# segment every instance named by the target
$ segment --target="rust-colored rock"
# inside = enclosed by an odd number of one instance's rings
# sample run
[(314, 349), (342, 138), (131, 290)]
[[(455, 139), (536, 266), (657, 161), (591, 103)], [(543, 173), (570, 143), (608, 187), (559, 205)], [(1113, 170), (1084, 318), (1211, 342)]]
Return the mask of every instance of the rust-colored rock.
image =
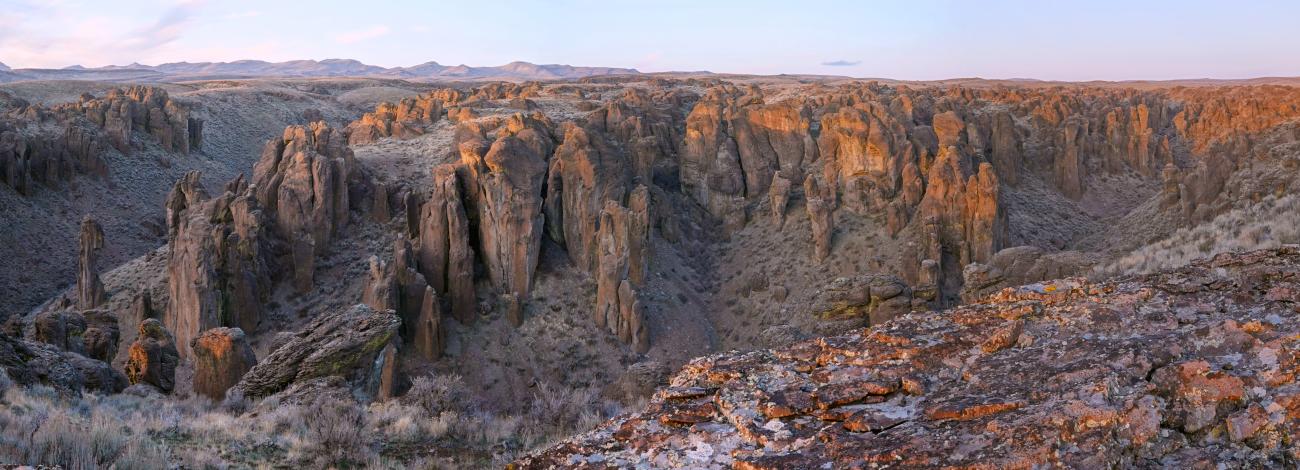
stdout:
[(1197, 459), (1233, 467), (1266, 467), (1292, 458), (1284, 439), (1273, 438), (1295, 429), (1288, 417), (1300, 416), (1300, 399), (1292, 384), (1298, 362), (1282, 357), (1279, 348), (1300, 333), (1293, 300), (1251, 294), (1300, 287), (1300, 245), (1218, 257), (1172, 271), (1099, 283), (1065, 279), (1004, 290), (977, 303), (941, 312), (919, 313), (845, 335), (814, 339), (776, 350), (726, 353), (692, 360), (641, 410), (516, 461), (517, 468), (546, 468), (584, 461), (619, 467), (654, 466), (768, 468), (848, 468), (877, 464), (903, 468), (1126, 467), (1150, 463), (1183, 467)]
[(166, 394), (172, 391), (175, 385), (175, 371), (181, 359), (172, 336), (158, 320), (150, 319), (140, 325), (138, 336), (129, 349), (129, 355), (125, 368), (126, 375), (131, 384), (145, 383), (155, 387)]
[(223, 400), (228, 389), (238, 383), (241, 377), (257, 363), (256, 357), (243, 331), (238, 328), (223, 328), (209, 329), (193, 341), (192, 347), (194, 363), (193, 391), (217, 401)]

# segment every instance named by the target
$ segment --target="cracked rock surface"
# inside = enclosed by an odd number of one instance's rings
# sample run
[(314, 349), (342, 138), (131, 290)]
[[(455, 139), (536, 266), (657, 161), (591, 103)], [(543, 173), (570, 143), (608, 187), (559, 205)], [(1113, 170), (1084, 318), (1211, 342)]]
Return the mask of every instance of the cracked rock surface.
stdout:
[(908, 314), (881, 325), (840, 336), (817, 338), (782, 349), (714, 355), (689, 362), (643, 409), (517, 461), (514, 468), (985, 468), (1286, 468), (1300, 464), (1300, 382), (1300, 246), (1290, 245), (1278, 249), (1220, 256), (1171, 271), (1094, 283), (1077, 277), (1002, 290), (977, 303), (943, 311)]

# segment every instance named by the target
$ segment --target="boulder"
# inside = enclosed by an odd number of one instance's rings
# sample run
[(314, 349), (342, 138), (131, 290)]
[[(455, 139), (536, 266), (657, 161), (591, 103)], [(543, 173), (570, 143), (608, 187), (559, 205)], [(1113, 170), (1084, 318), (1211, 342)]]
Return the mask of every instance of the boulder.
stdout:
[(321, 378), (336, 376), (345, 380), (360, 396), (374, 398), (379, 390), (380, 377), (386, 364), (384, 351), (397, 336), (401, 323), (400, 318), (390, 311), (377, 311), (365, 305), (356, 306), (320, 315), (283, 345), (272, 352), (243, 376), (239, 383), (226, 392), (228, 396), (232, 394), (255, 400), (281, 392), (294, 384)]
[(131, 384), (145, 383), (153, 386), (165, 393), (171, 392), (175, 385), (175, 372), (180, 360), (178, 350), (172, 336), (158, 320), (150, 319), (141, 324), (136, 339), (129, 348), (129, 355), (125, 368), (126, 375)]
[(51, 345), (61, 350), (84, 353), (84, 342), (83, 337), (87, 327), (85, 318), (78, 312), (64, 310), (56, 310), (41, 312), (32, 319), (32, 340)]
[(207, 330), (193, 341), (191, 347), (194, 357), (193, 391), (217, 401), (223, 400), (228, 389), (236, 384), (257, 362), (255, 355), (242, 329), (222, 327)]
[(46, 385), (67, 392), (90, 391), (108, 394), (120, 392), (127, 387), (127, 378), (103, 361), (91, 359), (76, 353), (62, 350), (52, 345), (26, 340), (5, 334), (0, 334), (0, 367), (10, 380), (21, 385)]
[(121, 337), (119, 323), (117, 316), (106, 310), (89, 310), (81, 313), (86, 323), (86, 327), (82, 336), (83, 354), (93, 359), (112, 363), (117, 354)]

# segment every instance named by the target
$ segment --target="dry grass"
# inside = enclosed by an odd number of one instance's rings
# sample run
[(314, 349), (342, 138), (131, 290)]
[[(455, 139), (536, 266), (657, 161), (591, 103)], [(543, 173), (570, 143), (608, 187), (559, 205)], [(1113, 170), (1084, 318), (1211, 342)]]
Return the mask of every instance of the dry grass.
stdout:
[(204, 400), (163, 400), (124, 395), (62, 395), (50, 388), (10, 386), (7, 377), (0, 376), (0, 464), (54, 465), (71, 469), (110, 468), (213, 468), (279, 466), (304, 466), (316, 468), (374, 468), (501, 467), (522, 453), (594, 426), (622, 410), (617, 404), (601, 401), (594, 390), (570, 390), (539, 384), (525, 413), (501, 416), (467, 406), (467, 392), (459, 376), (417, 377), (411, 391), (400, 399), (363, 406), (350, 401), (324, 398), (308, 406), (260, 406), (263, 412), (238, 415)]
[(1222, 253), (1274, 248), (1284, 244), (1300, 243), (1300, 195), (1287, 195), (1280, 198), (1269, 196), (1256, 203), (1233, 209), (1204, 224), (1179, 230), (1166, 239), (1143, 247), (1110, 263), (1095, 267), (1094, 274), (1103, 277), (1127, 274), (1140, 274), (1179, 267), (1197, 259), (1210, 257)]

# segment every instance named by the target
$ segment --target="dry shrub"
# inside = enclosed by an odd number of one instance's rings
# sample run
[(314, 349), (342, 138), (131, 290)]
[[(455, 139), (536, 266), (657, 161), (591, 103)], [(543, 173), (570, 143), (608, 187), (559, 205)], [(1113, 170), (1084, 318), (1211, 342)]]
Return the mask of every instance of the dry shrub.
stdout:
[(309, 407), (311, 414), (305, 417), (305, 435), (308, 445), (307, 452), (319, 462), (334, 466), (353, 466), (362, 464), (370, 459), (371, 452), (365, 411), (355, 403), (326, 398), (315, 402)]
[(1100, 277), (1130, 274), (1141, 274), (1183, 266), (1197, 259), (1208, 258), (1221, 253), (1246, 251), (1273, 248), (1286, 244), (1300, 243), (1300, 195), (1288, 195), (1283, 197), (1268, 196), (1258, 202), (1233, 209), (1220, 215), (1208, 222), (1193, 227), (1180, 229), (1167, 238), (1136, 250), (1111, 262), (1094, 268), (1094, 273)]

